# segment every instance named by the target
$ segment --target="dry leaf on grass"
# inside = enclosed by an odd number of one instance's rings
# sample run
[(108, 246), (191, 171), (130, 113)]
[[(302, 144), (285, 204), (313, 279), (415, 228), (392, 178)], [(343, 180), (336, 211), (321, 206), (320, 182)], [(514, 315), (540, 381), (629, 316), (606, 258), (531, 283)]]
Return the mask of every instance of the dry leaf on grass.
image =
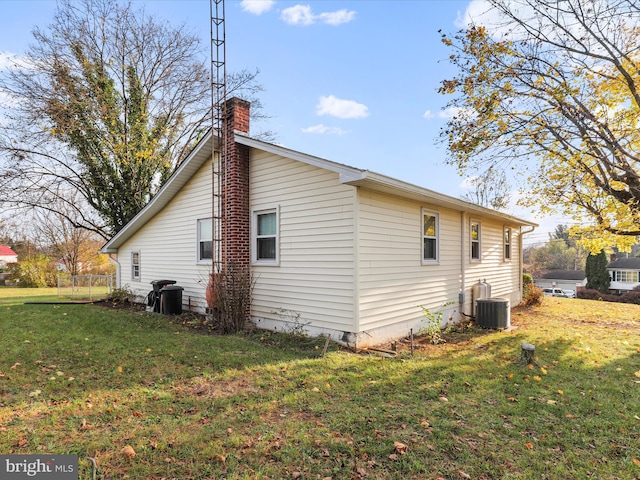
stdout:
[(397, 454), (404, 455), (408, 449), (407, 445), (397, 441), (395, 441), (394, 444), (394, 452)]
[(126, 446), (122, 448), (121, 453), (125, 456), (131, 458), (132, 458), (136, 456), (136, 452), (135, 451), (131, 446), (127, 445)]

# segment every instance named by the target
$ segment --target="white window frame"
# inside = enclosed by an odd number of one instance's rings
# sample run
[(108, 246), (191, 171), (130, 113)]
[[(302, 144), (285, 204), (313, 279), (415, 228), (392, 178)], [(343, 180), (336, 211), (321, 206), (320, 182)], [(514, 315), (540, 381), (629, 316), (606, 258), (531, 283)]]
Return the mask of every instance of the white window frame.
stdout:
[[(252, 264), (257, 265), (266, 265), (275, 266), (279, 265), (280, 258), (279, 251), (280, 239), (279, 206), (263, 208), (252, 210), (251, 225), (251, 248)], [(276, 232), (273, 236), (275, 239), (275, 258), (271, 259), (258, 259), (258, 248), (257, 244), (259, 239), (258, 232), (258, 217), (261, 215), (271, 214), (275, 212), (276, 222)]]
[[(439, 243), (439, 213), (428, 209), (423, 208), (421, 211), (421, 261), (423, 265), (429, 265), (438, 264), (440, 256), (439, 255), (440, 250)], [(424, 230), (425, 226), (424, 221), (427, 215), (435, 218), (435, 236), (429, 236), (425, 235)], [(425, 239), (435, 239), (435, 258), (425, 258), (425, 252), (424, 243)]]
[(212, 258), (203, 258), (201, 256), (201, 242), (210, 240), (202, 239), (202, 226), (204, 222), (211, 222), (207, 233), (210, 239), (212, 245), (211, 248), (212, 256), (213, 258), (214, 253), (213, 230), (213, 220), (212, 216), (207, 218), (201, 218), (197, 219), (196, 224), (196, 260), (198, 264), (212, 264)]
[(640, 281), (640, 277), (639, 272), (630, 270), (615, 270), (612, 280), (617, 282), (624, 283), (637, 283)]
[[(131, 281), (141, 281), (141, 254), (139, 250), (135, 251), (131, 251), (130, 259), (131, 263)], [(137, 263), (134, 263), (134, 259), (137, 254)], [(137, 275), (136, 272), (136, 266), (137, 268)]]
[[(481, 262), (482, 258), (482, 225), (479, 220), (471, 219), (469, 225), (469, 248), (470, 262)], [(478, 239), (473, 241), (473, 228), (474, 224), (478, 226)], [(473, 256), (473, 247), (474, 243), (477, 243), (478, 251), (478, 256), (476, 257)]]
[(511, 261), (513, 253), (512, 251), (513, 241), (513, 231), (511, 227), (504, 227), (503, 238), (504, 245), (503, 246), (504, 261), (506, 262)]

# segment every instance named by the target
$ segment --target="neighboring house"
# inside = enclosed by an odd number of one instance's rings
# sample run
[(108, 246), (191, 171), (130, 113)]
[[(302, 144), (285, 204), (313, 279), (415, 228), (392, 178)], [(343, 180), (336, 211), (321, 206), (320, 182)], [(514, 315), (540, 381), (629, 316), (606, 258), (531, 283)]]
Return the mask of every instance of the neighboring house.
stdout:
[[(358, 169), (248, 137), (249, 103), (234, 98), (228, 102), (226, 188), (227, 222), (222, 225), (226, 258), (250, 267), (255, 281), (250, 316), (259, 327), (286, 329), (284, 311), (299, 319), (311, 335), (331, 333), (333, 339), (361, 347), (404, 336), (420, 330), (423, 311), (420, 304), (433, 311), (444, 310), (443, 320), (457, 320), (472, 313), (472, 286), (482, 278), (492, 285), (492, 296), (506, 298), (515, 306), (522, 298), (522, 236), (533, 230), (533, 223), (367, 170)], [(212, 141), (219, 142), (210, 134), (201, 141), (146, 207), (101, 249), (117, 264), (117, 286), (130, 288), (143, 298), (154, 280), (171, 279), (184, 288), (182, 303), (200, 311), (205, 311), (205, 289), (212, 266), (212, 205)]]
[(558, 288), (564, 290), (572, 290), (577, 292), (579, 288), (584, 287), (586, 283), (585, 271), (581, 270), (550, 270), (542, 274), (534, 280), (535, 285), (541, 288)]
[(13, 263), (17, 263), (18, 259), (18, 255), (8, 246), (0, 245), (0, 269), (6, 269), (7, 265)]
[(607, 269), (611, 278), (610, 291), (620, 294), (640, 286), (640, 258), (636, 257), (631, 257), (629, 258), (620, 258), (613, 261), (607, 265)]

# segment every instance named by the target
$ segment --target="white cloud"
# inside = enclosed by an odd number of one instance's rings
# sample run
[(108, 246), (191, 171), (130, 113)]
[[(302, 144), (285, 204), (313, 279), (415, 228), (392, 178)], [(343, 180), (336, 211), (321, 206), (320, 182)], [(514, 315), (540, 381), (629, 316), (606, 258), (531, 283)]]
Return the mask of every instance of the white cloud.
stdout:
[(242, 10), (251, 14), (260, 15), (270, 10), (274, 4), (276, 0), (241, 0), (241, 6)]
[(426, 110), (423, 114), (423, 118), (428, 119), (434, 118), (435, 115), (430, 111), (432, 110)]
[(312, 11), (311, 6), (299, 4), (282, 10), (281, 17), (284, 22), (291, 25), (309, 25), (317, 23), (322, 23), (330, 25), (338, 25), (349, 22), (355, 18), (356, 12), (344, 9), (333, 12), (324, 12), (316, 15)]
[(364, 118), (368, 116), (368, 107), (363, 104), (350, 100), (339, 99), (332, 95), (325, 97), (320, 97), (317, 107), (316, 115), (328, 115), (344, 119)]
[(331, 25), (338, 25), (343, 23), (347, 23), (354, 19), (356, 12), (354, 11), (349, 11), (344, 9), (333, 12), (322, 13), (317, 16), (322, 22)]
[(305, 128), (301, 128), (302, 132), (306, 133), (317, 134), (326, 134), (343, 135), (349, 132), (346, 131), (338, 127), (330, 127), (323, 124), (317, 124), (319, 125), (312, 126)]
[(293, 25), (309, 25), (314, 23), (314, 17), (311, 10), (311, 7), (307, 5), (295, 5), (295, 6), (284, 9), (281, 14), (281, 17), (285, 23)]

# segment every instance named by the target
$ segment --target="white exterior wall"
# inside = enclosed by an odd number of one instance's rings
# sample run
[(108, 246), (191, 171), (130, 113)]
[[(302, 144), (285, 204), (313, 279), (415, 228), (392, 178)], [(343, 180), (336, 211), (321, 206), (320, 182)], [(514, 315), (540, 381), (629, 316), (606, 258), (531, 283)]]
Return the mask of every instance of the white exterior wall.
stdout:
[[(481, 262), (470, 264), (469, 216), (457, 211), (362, 189), (359, 194), (358, 265), (359, 308), (358, 331), (367, 333), (359, 335), (358, 342), (363, 345), (406, 335), (413, 329), (416, 334), (424, 325), (421, 304), (433, 312), (442, 311), (442, 323), (460, 320), (459, 294), (463, 289), (465, 296), (464, 313), (471, 315), (471, 287), (478, 278), (486, 279), (493, 286), (492, 295), (508, 298), (512, 306), (520, 302), (520, 247), (519, 228), (512, 228), (511, 261), (504, 261), (503, 244), (504, 225), (481, 218)], [(439, 214), (438, 258), (438, 264), (422, 264), (422, 215), (423, 209)]]
[[(197, 219), (208, 218), (212, 215), (211, 176), (211, 162), (206, 162), (164, 209), (119, 247), (117, 257), (120, 267), (119, 286), (127, 286), (139, 296), (145, 296), (152, 290), (151, 281), (162, 279), (176, 280), (176, 285), (183, 287), (183, 305), (187, 307), (190, 301), (192, 308), (203, 312), (206, 306), (205, 289), (211, 269), (211, 263), (197, 264)], [(140, 251), (140, 280), (131, 280), (131, 253), (135, 251)]]
[[(354, 328), (355, 309), (354, 305), (355, 291), (354, 220), (356, 188), (339, 183), (338, 174), (330, 171), (262, 151), (252, 150), (250, 169), (250, 201), (252, 211), (277, 207), (279, 218), (279, 265), (254, 265), (252, 269), (255, 281), (251, 314), (258, 326), (282, 328), (278, 323), (289, 320), (298, 314), (300, 324), (312, 323), (311, 332), (352, 332)], [(284, 314), (276, 314), (282, 309)]]
[[(455, 302), (457, 306), (460, 281), (459, 214), (431, 205), (422, 205), (416, 202), (365, 190), (360, 192), (359, 250), (358, 254), (360, 301), (359, 329), (376, 338), (380, 336), (390, 338), (407, 334), (411, 328), (417, 329), (423, 313), (420, 304), (433, 311), (441, 309), (445, 303)], [(439, 264), (422, 264), (422, 207), (439, 214)], [(443, 321), (453, 313), (452, 308), (447, 308)], [(387, 333), (375, 332), (380, 329), (386, 329)], [(366, 342), (366, 336), (360, 339)]]
[[(491, 285), (491, 297), (508, 299), (512, 308), (520, 302), (522, 297), (521, 292), (521, 236), (519, 228), (511, 226), (511, 260), (504, 260), (504, 231), (509, 225), (473, 216), (466, 216), (465, 227), (465, 257), (467, 262), (465, 270), (466, 285), (465, 298), (467, 304), (466, 313), (472, 313), (472, 285), (480, 280), (485, 281)], [(479, 220), (481, 224), (481, 262), (471, 261), (471, 250), (469, 229), (472, 220)]]

